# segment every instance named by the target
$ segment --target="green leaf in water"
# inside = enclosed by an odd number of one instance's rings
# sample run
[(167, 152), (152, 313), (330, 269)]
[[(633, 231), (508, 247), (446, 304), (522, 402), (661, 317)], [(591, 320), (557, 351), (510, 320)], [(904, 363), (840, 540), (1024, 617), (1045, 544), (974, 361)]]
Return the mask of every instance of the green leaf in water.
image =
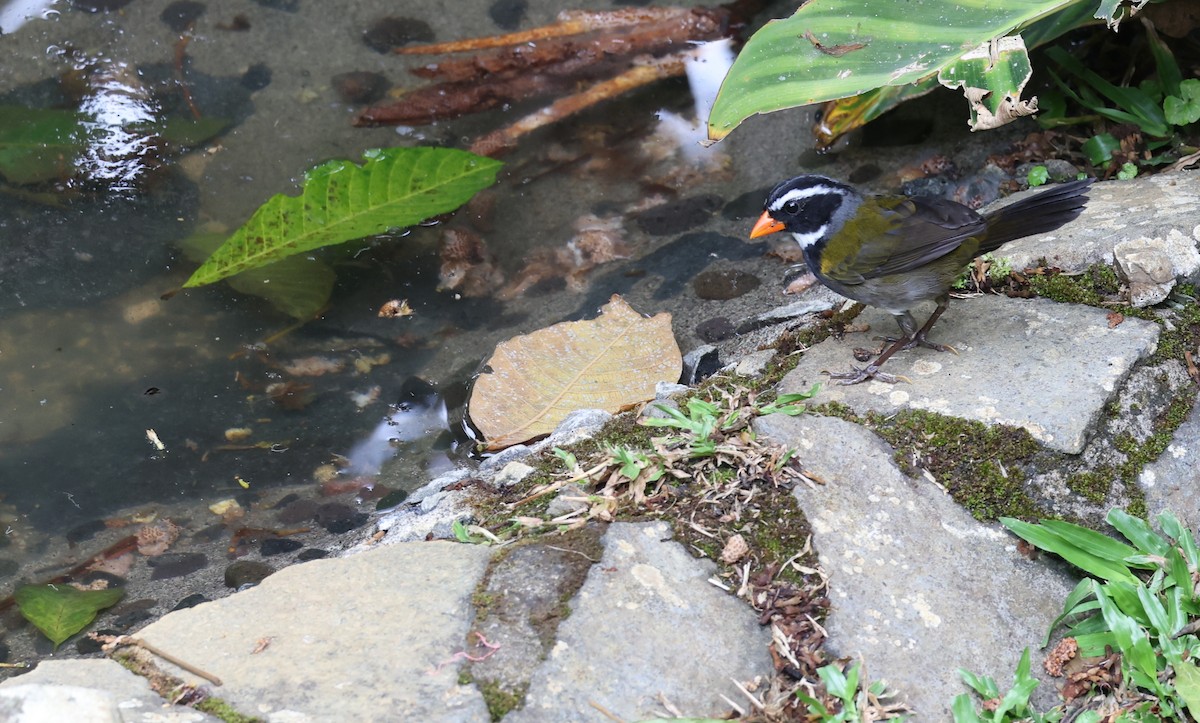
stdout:
[(34, 184), (74, 176), (76, 160), (86, 147), (88, 135), (82, 123), (84, 116), (76, 111), (53, 109), (33, 109), (17, 106), (0, 106), (0, 175), (13, 184)]
[(57, 646), (89, 625), (95, 618), (98, 612), (115, 604), (125, 593), (119, 588), (85, 591), (66, 584), (48, 585), (25, 585), (15, 590), (14, 597), (22, 615)]
[(310, 250), (384, 232), (390, 228), (405, 227), (459, 207), (480, 190), (494, 183), (501, 162), (459, 150), (440, 148), (391, 148), (366, 151), (361, 167), (348, 161), (331, 161), (308, 172), (301, 196), (276, 195), (259, 208), (184, 284), (185, 288), (200, 286)]

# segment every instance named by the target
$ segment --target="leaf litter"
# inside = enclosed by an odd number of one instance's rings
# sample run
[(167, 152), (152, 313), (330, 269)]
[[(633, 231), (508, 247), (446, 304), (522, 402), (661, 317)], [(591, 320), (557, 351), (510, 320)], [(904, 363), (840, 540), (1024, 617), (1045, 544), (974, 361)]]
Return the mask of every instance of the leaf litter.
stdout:
[[(659, 408), (664, 417), (639, 419), (633, 411), (617, 417), (597, 438), (624, 440), (619, 443), (584, 442), (543, 455), (538, 473), (510, 489), (476, 487), (477, 530), (490, 530), (490, 540), (504, 545), (532, 535), (564, 535), (602, 521), (657, 518), (672, 521), (676, 538), (697, 556), (713, 559), (720, 568), (708, 582), (744, 600), (756, 611), (760, 625), (771, 627), (770, 653), (776, 670), (769, 680), (750, 684), (735, 681), (746, 699), (729, 701), (730, 709), (748, 721), (808, 721), (811, 715), (796, 693), (803, 693), (836, 712), (842, 703), (827, 690), (816, 670), (831, 664), (848, 668), (851, 660), (831, 661), (822, 649), (827, 634), (821, 624), (829, 609), (828, 580), (811, 546), (811, 530), (791, 491), (798, 485), (819, 486), (825, 482), (806, 472), (792, 449), (758, 438), (750, 422), (765, 413), (801, 414), (800, 399), (816, 392), (770, 401), (766, 395), (741, 386), (725, 390), (710, 384), (682, 404), (688, 412)], [(864, 720), (893, 720), (906, 710), (886, 696), (873, 694), (863, 682), (860, 709)], [(578, 503), (572, 511), (550, 518), (545, 513), (545, 502), (556, 492)]]

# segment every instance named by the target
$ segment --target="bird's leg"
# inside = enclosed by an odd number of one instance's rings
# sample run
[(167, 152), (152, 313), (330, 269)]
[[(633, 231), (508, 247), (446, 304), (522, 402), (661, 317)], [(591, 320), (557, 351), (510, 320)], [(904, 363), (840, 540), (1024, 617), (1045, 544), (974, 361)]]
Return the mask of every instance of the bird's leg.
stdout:
[(943, 352), (948, 351), (958, 354), (957, 350), (950, 346), (933, 343), (927, 340), (926, 335), (933, 325), (947, 308), (949, 301), (949, 294), (947, 293), (937, 298), (936, 302), (937, 306), (923, 326), (913, 336), (909, 346), (917, 345)]
[(945, 294), (937, 298), (937, 306), (923, 326), (918, 329), (914, 318), (908, 311), (894, 315), (903, 335), (899, 338), (886, 338), (890, 344), (871, 364), (864, 368), (851, 367), (851, 371), (843, 373), (830, 373), (829, 378), (837, 380), (840, 385), (853, 385), (870, 379), (874, 379), (888, 383), (895, 383), (900, 380), (910, 381), (904, 377), (880, 372), (880, 367), (893, 355), (898, 351), (920, 346), (940, 351), (958, 352), (952, 347), (927, 341), (926, 334), (948, 306), (949, 295)]
[(925, 323), (920, 329), (916, 329), (915, 319), (908, 313), (894, 315), (904, 336), (899, 339), (892, 337), (884, 337), (883, 340), (890, 343), (901, 341), (905, 342), (903, 349), (907, 350), (919, 346), (942, 352), (949, 351), (957, 354), (957, 350), (950, 346), (930, 342), (926, 337), (929, 330), (946, 309), (949, 301), (949, 295), (946, 294), (936, 299), (937, 306)]

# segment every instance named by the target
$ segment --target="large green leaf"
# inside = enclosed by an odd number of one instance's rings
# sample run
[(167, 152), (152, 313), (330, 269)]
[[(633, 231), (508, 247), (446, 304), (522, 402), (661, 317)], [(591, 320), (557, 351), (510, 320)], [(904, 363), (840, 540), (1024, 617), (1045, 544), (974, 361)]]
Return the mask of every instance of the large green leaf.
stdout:
[(301, 196), (276, 195), (267, 201), (186, 281), (185, 287), (199, 286), (300, 253), (410, 225), (452, 210), (469, 200), (476, 192), (493, 184), (501, 162), (459, 150), (432, 148), (391, 148), (366, 151), (362, 166), (341, 160), (328, 162), (308, 172)]
[(749, 40), (726, 77), (707, 122), (710, 139), (719, 140), (752, 115), (852, 96), (880, 87), (908, 85), (929, 77), (978, 46), (1082, 0), (1007, 0), (1003, 4), (984, 0), (930, 0), (920, 3), (867, 0), (810, 0), (789, 18), (769, 22)]
[(121, 588), (98, 590), (82, 590), (66, 584), (48, 585), (24, 585), (15, 591), (14, 598), (23, 616), (54, 642), (56, 647), (71, 636), (88, 626), (95, 618), (99, 611), (116, 603), (125, 594)]

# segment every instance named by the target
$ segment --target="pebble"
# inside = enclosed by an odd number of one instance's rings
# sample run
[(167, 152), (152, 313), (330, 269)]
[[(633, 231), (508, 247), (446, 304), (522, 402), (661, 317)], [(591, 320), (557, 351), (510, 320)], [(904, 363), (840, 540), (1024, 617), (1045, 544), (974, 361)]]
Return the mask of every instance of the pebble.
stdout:
[(89, 12), (107, 12), (120, 9), (131, 2), (131, 0), (73, 0), (72, 7)]
[(734, 269), (705, 271), (693, 278), (693, 288), (698, 298), (706, 300), (727, 300), (739, 297), (757, 288), (761, 285), (760, 279), (752, 274)]
[(489, 16), (498, 27), (507, 31), (515, 30), (520, 24), (528, 9), (528, 0), (496, 0), (489, 8), (488, 12)]
[(182, 598), (171, 610), (180, 610), (192, 607), (209, 600), (206, 596), (200, 593), (194, 593)]
[(736, 329), (732, 322), (726, 317), (721, 316), (712, 318), (698, 324), (695, 329), (696, 335), (703, 341), (710, 343), (714, 343), (729, 338), (735, 334)]
[(155, 580), (167, 579), (187, 575), (202, 569), (208, 565), (208, 559), (205, 554), (197, 552), (185, 552), (183, 553), (170, 553), (155, 557), (147, 558), (147, 564), (154, 569), (150, 579)]
[(433, 41), (435, 37), (431, 27), (423, 21), (411, 18), (388, 16), (375, 21), (362, 36), (363, 42), (369, 47), (379, 53), (389, 53), (394, 49), (414, 42), (425, 43)]
[(0, 558), (0, 578), (4, 578), (12, 575), (20, 569), (20, 565), (14, 560), (4, 558)]
[(347, 504), (332, 502), (320, 505), (315, 511), (314, 520), (329, 532), (335, 534), (340, 534), (365, 524), (369, 517), (366, 513), (357, 513)]
[(716, 210), (721, 207), (722, 199), (712, 193), (685, 198), (648, 209), (635, 215), (634, 220), (645, 233), (652, 235), (669, 235), (679, 233), (703, 225)]
[(301, 549), (305, 544), (299, 540), (284, 538), (267, 538), (262, 541), (260, 548), (261, 555), (265, 557), (292, 552)]
[(169, 4), (160, 15), (160, 20), (176, 33), (182, 33), (192, 28), (195, 21), (206, 12), (206, 4), (192, 0), (178, 0)]
[(240, 589), (246, 585), (252, 585), (260, 582), (275, 571), (271, 566), (261, 562), (244, 560), (232, 562), (225, 570), (224, 578), (226, 587)]
[(318, 559), (328, 558), (329, 552), (325, 550), (317, 548), (310, 548), (305, 550), (304, 550), (297, 555), (296, 560), (300, 562), (308, 561)]
[(242, 87), (248, 90), (253, 91), (261, 90), (269, 85), (272, 80), (272, 72), (269, 66), (264, 63), (257, 63), (250, 66), (242, 76), (239, 82)]
[(108, 528), (103, 520), (96, 519), (86, 522), (76, 526), (66, 533), (66, 539), (72, 545), (92, 539), (98, 533)]
[(372, 103), (382, 98), (389, 85), (387, 79), (381, 74), (368, 71), (353, 71), (335, 75), (331, 79), (331, 84), (340, 99), (346, 104), (367, 104)]
[(309, 520), (314, 518), (320, 505), (315, 500), (307, 499), (300, 499), (292, 502), (281, 509), (276, 516), (279, 522), (286, 524), (295, 524)]

